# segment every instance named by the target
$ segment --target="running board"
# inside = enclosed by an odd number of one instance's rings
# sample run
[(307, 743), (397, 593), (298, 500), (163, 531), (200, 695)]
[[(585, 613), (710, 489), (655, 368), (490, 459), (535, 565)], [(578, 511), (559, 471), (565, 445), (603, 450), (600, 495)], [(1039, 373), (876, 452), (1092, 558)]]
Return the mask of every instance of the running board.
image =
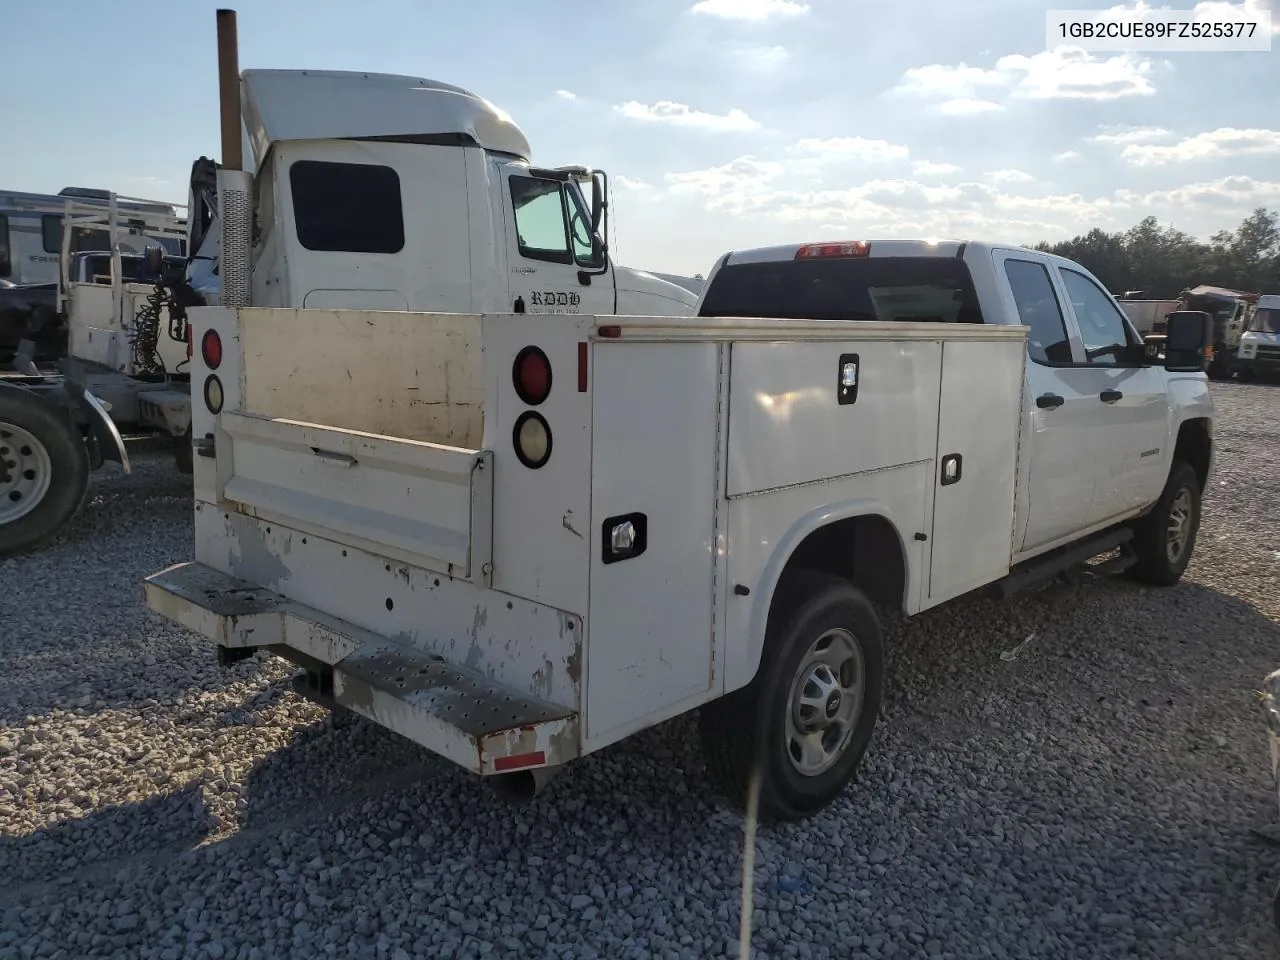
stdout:
[[(998, 599), (1007, 599), (1030, 586), (1081, 565), (1097, 555), (1128, 545), (1134, 536), (1130, 527), (1119, 527), (1081, 542), (1068, 545), (1043, 556), (1034, 558), (1020, 565), (1003, 578), (990, 585), (988, 593)], [(1127, 549), (1121, 556), (1101, 565), (1099, 572), (1109, 573), (1125, 569), (1137, 560)]]

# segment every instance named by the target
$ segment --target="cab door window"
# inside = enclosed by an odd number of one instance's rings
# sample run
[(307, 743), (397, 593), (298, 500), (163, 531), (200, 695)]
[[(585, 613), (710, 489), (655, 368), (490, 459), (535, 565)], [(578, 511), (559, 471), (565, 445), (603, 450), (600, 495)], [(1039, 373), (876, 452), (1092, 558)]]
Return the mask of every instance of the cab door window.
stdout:
[(521, 256), (534, 260), (571, 265), (574, 259), (570, 244), (567, 211), (562, 186), (558, 181), (511, 175), (509, 180), (516, 227), (518, 247)]
[(1072, 269), (1061, 267), (1060, 272), (1073, 309), (1084, 348), (1086, 361), (1092, 365), (1131, 365), (1134, 361), (1135, 344), (1129, 336), (1125, 317), (1108, 295), (1086, 276)]

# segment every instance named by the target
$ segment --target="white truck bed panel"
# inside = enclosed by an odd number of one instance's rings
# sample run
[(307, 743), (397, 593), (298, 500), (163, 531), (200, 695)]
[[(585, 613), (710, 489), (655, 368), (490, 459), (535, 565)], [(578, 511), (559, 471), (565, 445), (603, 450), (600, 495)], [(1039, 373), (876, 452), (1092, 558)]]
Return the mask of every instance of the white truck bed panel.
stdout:
[(403, 313), (357, 310), (247, 308), (240, 311), (240, 332), (243, 350), (243, 410), (267, 417), (283, 418), (402, 438), (474, 449), (482, 447), (484, 384), (481, 366), (481, 321), (478, 315)]
[[(941, 391), (938, 418), (937, 478), (934, 487), (928, 602), (930, 607), (1007, 574), (1013, 549), (1014, 495), (1020, 407), (1022, 398), (1024, 345), (1016, 340), (993, 343), (954, 341), (943, 344)], [(959, 480), (943, 484), (942, 472), (945, 457), (959, 455)]]
[[(714, 343), (597, 343), (594, 350), (592, 513), (589, 535), (592, 545), (585, 723), (587, 741), (594, 744), (616, 739), (690, 699), (704, 696), (711, 687), (713, 671), (713, 607), (717, 488), (718, 370), (721, 346)], [(641, 555), (611, 563), (602, 562), (607, 520), (637, 513), (644, 514), (647, 547)]]
[[(930, 459), (934, 456), (941, 344), (936, 341), (905, 341), (899, 342), (825, 342), (735, 343), (732, 348), (727, 496), (732, 497)], [(857, 355), (859, 381), (855, 401), (844, 405), (836, 403), (840, 356)]]
[(488, 532), (492, 499), (492, 454), (289, 421), (224, 412), (221, 421), (224, 475), (219, 499), (248, 507), (261, 519), (288, 523), (346, 543), (378, 544), (425, 567), (464, 577), (481, 574), (480, 565), (489, 561), (483, 536), (476, 540), (480, 556), (472, 557), (473, 532)]

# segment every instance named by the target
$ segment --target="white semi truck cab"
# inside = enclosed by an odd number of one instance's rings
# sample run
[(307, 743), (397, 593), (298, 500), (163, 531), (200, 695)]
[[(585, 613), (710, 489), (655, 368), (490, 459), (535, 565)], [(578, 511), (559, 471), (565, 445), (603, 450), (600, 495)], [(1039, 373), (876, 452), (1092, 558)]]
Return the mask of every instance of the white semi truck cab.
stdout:
[[(583, 167), (547, 169), (532, 165), (529, 141), (507, 114), (479, 96), (449, 84), (411, 77), (368, 73), (300, 70), (245, 70), (240, 81), (246, 171), (237, 180), (249, 215), (248, 302), (264, 307), (582, 314), (690, 315), (697, 295), (674, 283), (611, 262), (607, 249), (608, 177)], [(193, 266), (193, 285), (219, 299), (203, 268), (219, 255), (221, 224), (206, 227)], [(224, 264), (221, 279), (239, 274), (234, 264)]]
[(1245, 380), (1251, 379), (1256, 376), (1271, 377), (1280, 375), (1280, 295), (1266, 295), (1259, 298), (1245, 332), (1241, 337), (1235, 364), (1238, 378)]

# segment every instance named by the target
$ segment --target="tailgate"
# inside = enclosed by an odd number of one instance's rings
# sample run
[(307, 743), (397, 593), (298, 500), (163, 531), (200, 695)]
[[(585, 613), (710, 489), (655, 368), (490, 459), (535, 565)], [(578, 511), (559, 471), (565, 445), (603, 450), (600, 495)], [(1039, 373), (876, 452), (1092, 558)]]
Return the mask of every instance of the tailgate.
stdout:
[(491, 567), (492, 453), (281, 419), (222, 412), (217, 449), (219, 502), (258, 518), (457, 577), (487, 584)]

